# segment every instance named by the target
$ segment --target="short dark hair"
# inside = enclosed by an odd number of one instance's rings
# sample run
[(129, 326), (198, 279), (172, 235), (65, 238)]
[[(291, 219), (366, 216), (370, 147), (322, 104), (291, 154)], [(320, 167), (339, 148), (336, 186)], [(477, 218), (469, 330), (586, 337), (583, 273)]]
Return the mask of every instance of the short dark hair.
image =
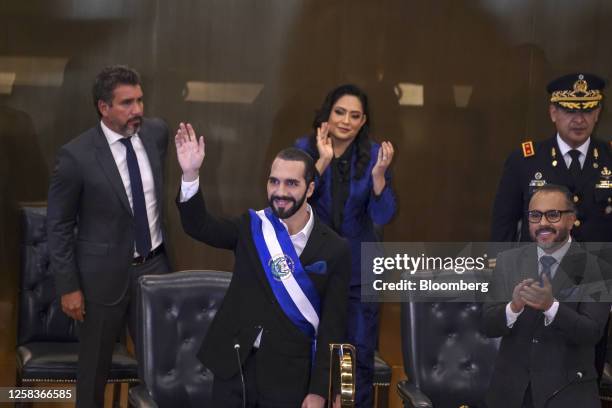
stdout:
[(101, 100), (110, 105), (112, 104), (114, 89), (119, 85), (141, 85), (140, 77), (137, 71), (125, 65), (114, 65), (105, 67), (96, 77), (92, 90), (93, 102), (99, 116), (101, 116), (98, 106), (98, 101)]
[(572, 194), (566, 186), (555, 184), (546, 184), (536, 190), (532, 195), (530, 201), (536, 194), (541, 193), (558, 193), (562, 194), (565, 198), (567, 203), (568, 209), (574, 212), (577, 210), (573, 200)]
[(290, 147), (282, 150), (276, 155), (276, 158), (289, 161), (299, 161), (304, 163), (304, 177), (307, 186), (314, 180), (315, 174), (315, 166), (313, 158), (309, 154), (302, 150), (294, 147)]

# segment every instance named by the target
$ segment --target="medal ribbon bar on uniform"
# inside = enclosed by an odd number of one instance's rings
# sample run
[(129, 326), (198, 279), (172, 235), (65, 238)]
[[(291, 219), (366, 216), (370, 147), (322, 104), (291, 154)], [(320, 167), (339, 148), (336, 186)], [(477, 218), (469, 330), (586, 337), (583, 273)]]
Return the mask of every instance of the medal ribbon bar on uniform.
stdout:
[(535, 153), (532, 141), (528, 141), (526, 142), (521, 143), (523, 155), (525, 157), (529, 157), (535, 155)]

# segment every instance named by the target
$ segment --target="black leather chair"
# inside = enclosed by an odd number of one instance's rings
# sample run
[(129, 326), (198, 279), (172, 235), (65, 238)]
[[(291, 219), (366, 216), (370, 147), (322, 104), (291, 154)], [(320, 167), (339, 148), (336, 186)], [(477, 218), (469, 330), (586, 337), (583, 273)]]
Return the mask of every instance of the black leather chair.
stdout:
[(374, 394), (374, 408), (387, 408), (388, 404), (388, 395), (392, 374), (391, 368), (382, 358), (377, 351), (374, 359), (374, 376), (373, 380)]
[[(62, 312), (60, 303), (55, 291), (55, 284), (49, 268), (46, 227), (46, 207), (21, 207), (22, 228), (21, 249), (21, 261), (17, 353), (17, 385), (21, 387), (24, 383), (55, 382), (76, 383), (76, 372), (78, 349), (78, 326)], [(109, 382), (138, 382), (136, 359), (132, 358), (123, 345), (118, 343), (115, 350)]]
[[(600, 398), (602, 402), (602, 406), (605, 408), (612, 406), (612, 328), (609, 327), (608, 334), (608, 341), (606, 355), (606, 360), (599, 388), (599, 392)], [(611, 317), (612, 319), (612, 312)]]
[(142, 354), (143, 384), (129, 390), (129, 402), (137, 407), (211, 407), (211, 399), (213, 374), (197, 359), (196, 354), (228, 288), (232, 273), (216, 271), (185, 271), (164, 275), (141, 276), (139, 283), (140, 325), (138, 329)]
[(499, 345), (499, 339), (488, 339), (481, 331), (481, 303), (452, 303), (448, 302), (430, 303), (405, 302), (401, 306), (401, 328), (403, 357), (405, 370), (408, 380), (398, 383), (398, 391), (405, 407), (432, 408), (484, 407), (483, 399), (485, 391), (488, 387)]
[(603, 373), (599, 388), (599, 395), (601, 400), (604, 407), (609, 407), (612, 403), (612, 367), (608, 361), (605, 364)]

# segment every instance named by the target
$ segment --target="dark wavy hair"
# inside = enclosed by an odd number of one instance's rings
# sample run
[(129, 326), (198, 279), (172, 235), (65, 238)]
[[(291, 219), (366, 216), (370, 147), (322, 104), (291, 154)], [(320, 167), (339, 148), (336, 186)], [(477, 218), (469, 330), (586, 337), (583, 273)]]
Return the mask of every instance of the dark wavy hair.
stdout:
[(140, 77), (137, 71), (125, 65), (115, 65), (105, 67), (96, 77), (92, 90), (93, 103), (99, 116), (102, 116), (98, 108), (98, 101), (101, 100), (110, 106), (112, 105), (113, 97), (113, 93), (116, 87), (120, 85), (141, 85)]
[(338, 100), (345, 95), (349, 95), (357, 97), (361, 103), (363, 112), (366, 116), (366, 120), (355, 138), (354, 142), (357, 158), (355, 169), (355, 179), (359, 179), (363, 177), (371, 157), (371, 142), (369, 138), (370, 118), (368, 103), (368, 98), (365, 92), (355, 85), (349, 84), (345, 84), (337, 87), (328, 93), (320, 108), (316, 111), (313, 123), (313, 132), (310, 138), (310, 145), (311, 149), (314, 153), (313, 158), (316, 163), (319, 157), (316, 138), (317, 130), (323, 122), (327, 122), (333, 107)]

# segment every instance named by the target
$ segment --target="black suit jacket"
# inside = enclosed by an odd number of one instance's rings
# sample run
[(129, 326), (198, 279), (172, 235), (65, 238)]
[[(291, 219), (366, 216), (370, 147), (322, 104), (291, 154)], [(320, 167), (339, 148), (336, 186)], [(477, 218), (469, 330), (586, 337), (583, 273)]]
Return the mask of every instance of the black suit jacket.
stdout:
[[(107, 141), (99, 124), (60, 148), (49, 187), (47, 218), (50, 264), (55, 276), (57, 293), (60, 295), (82, 289), (87, 300), (103, 304), (114, 304), (122, 298), (128, 287), (128, 269), (133, 258), (134, 244), (134, 219), (127, 195), (118, 169)], [(154, 179), (157, 203), (163, 221), (163, 185), (164, 163), (168, 139), (167, 125), (159, 119), (145, 119), (138, 134), (147, 153)]]
[(498, 257), (491, 285), (490, 299), (496, 301), (484, 304), (483, 315), (485, 333), (490, 337), (503, 337), (487, 397), (487, 405), (492, 408), (520, 408), (527, 388), (530, 383), (535, 407), (542, 408), (550, 397), (548, 408), (580, 407), (585, 408), (600, 407), (594, 357), (595, 346), (601, 337), (608, 317), (610, 306), (606, 288), (597, 258), (586, 253), (578, 244), (573, 243), (558, 267), (553, 280), (553, 294), (560, 303), (556, 317), (550, 325), (545, 326), (543, 313), (527, 306), (510, 329), (507, 325), (505, 309), (516, 284), (526, 278), (537, 279), (538, 273), (536, 245), (532, 244), (500, 253)]
[(225, 298), (211, 326), (198, 355), (203, 362), (218, 378), (228, 379), (238, 373), (234, 343), (240, 344), (240, 356), (242, 363), (246, 359), (259, 332), (263, 329), (260, 346), (255, 356), (257, 367), (258, 386), (262, 391), (295, 400), (297, 393), (313, 393), (326, 397), (328, 389), (329, 344), (340, 342), (344, 339), (350, 272), (350, 252), (347, 242), (316, 218), (312, 232), (300, 259), (305, 268), (315, 262), (324, 261), (327, 265), (325, 273), (308, 273), (321, 299), (321, 317), (318, 331), (316, 355), (311, 369), (311, 340), (293, 324), (281, 309), (269, 285), (252, 239), (250, 217), (248, 213), (236, 219), (224, 219), (215, 217), (207, 212), (202, 194), (198, 193), (185, 203), (178, 203), (183, 228), (189, 235), (214, 247), (233, 250), (235, 255), (234, 273)]
[[(595, 185), (602, 179), (601, 172), (605, 166), (612, 172), (612, 156), (609, 145), (592, 137), (579, 182), (574, 186), (568, 169), (558, 147), (556, 136), (534, 144), (535, 155), (524, 158), (521, 149), (512, 153), (506, 161), (495, 199), (491, 228), (491, 242), (508, 242), (517, 241), (517, 221), (522, 220), (520, 235), (520, 241), (531, 241), (528, 230), (528, 224), (526, 217), (530, 198), (536, 187), (529, 184), (538, 179), (537, 172), (542, 177), (538, 180), (551, 184), (558, 184), (568, 187), (577, 198), (577, 218), (580, 224), (573, 228), (572, 235), (578, 242), (612, 242), (612, 189), (596, 189)], [(557, 153), (553, 159), (552, 152), (553, 147)], [(595, 158), (594, 149), (597, 149), (598, 159)], [(553, 166), (554, 159), (557, 164)]]

